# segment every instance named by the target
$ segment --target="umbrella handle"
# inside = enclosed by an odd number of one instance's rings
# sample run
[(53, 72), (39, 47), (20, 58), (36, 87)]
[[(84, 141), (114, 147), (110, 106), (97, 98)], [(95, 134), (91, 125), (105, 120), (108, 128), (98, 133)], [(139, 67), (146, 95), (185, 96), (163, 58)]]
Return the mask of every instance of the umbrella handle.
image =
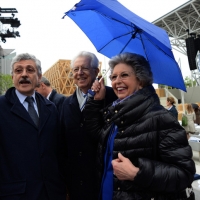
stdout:
[(89, 89), (88, 92), (92, 97), (94, 97), (96, 93), (91, 89)]
[[(96, 93), (93, 91), (95, 90), (89, 89), (88, 92), (92, 97), (94, 97)], [(99, 82), (105, 77), (107, 73), (110, 69), (111, 68), (108, 68), (104, 75), (100, 78)], [(98, 80), (97, 77), (96, 80)]]

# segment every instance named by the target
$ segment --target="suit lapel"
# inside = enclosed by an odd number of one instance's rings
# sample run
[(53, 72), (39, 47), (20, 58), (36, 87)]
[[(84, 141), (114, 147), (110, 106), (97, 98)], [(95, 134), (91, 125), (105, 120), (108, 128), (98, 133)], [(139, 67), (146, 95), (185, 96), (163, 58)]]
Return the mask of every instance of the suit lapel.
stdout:
[(55, 93), (53, 89), (49, 97), (50, 102), (51, 101), (53, 100)]
[(41, 130), (45, 124), (49, 117), (51, 113), (51, 112), (48, 107), (48, 104), (44, 101), (41, 99), (39, 100), (38, 96), (36, 96), (37, 106), (38, 104), (39, 118), (39, 130)]
[(12, 109), (11, 107), (11, 112), (12, 112), (16, 115), (18, 116), (32, 125), (37, 129), (37, 127), (31, 118), (29, 114), (22, 104), (20, 103), (17, 97), (16, 96), (15, 103), (13, 105)]
[(69, 103), (74, 114), (74, 116), (78, 116), (82, 114), (81, 113), (79, 106), (78, 100), (76, 95), (76, 91), (70, 98), (69, 96), (70, 100)]

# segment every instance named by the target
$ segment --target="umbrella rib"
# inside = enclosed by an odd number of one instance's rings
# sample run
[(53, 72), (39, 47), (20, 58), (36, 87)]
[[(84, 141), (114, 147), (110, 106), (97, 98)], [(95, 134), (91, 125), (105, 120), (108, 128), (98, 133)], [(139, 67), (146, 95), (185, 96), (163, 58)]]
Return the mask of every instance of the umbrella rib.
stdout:
[[(101, 51), (103, 49), (113, 41), (121, 37), (128, 35), (132, 33), (132, 35), (128, 42), (126, 44), (122, 49), (120, 52), (120, 53), (123, 52), (123, 51), (129, 43), (130, 41), (136, 37), (137, 33), (141, 33), (143, 31), (140, 29), (136, 28), (134, 32), (133, 31), (119, 36), (114, 38), (107, 43), (101, 48), (97, 51)], [(144, 47), (144, 44), (143, 45)]]
[(120, 52), (121, 54), (123, 51), (132, 39), (132, 37), (131, 37), (124, 47), (122, 49)]
[[(136, 26), (131, 22), (131, 25), (123, 22), (111, 17), (100, 12), (96, 10), (92, 10), (95, 12), (96, 12), (101, 15), (105, 17), (118, 22), (127, 26), (134, 27)], [(133, 25), (135, 26), (132, 26)]]
[[(131, 33), (133, 32), (129, 32), (129, 33), (124, 34), (114, 38), (107, 43), (101, 48), (97, 51), (101, 51), (103, 49), (113, 41), (119, 38), (130, 34)], [(131, 39), (132, 39), (132, 38), (131, 37)]]
[[(145, 45), (144, 44), (143, 39), (140, 33), (139, 36), (141, 40), (142, 44), (145, 54), (147, 61), (149, 61), (148, 58), (146, 51)], [(149, 39), (149, 41), (150, 41), (150, 40)]]
[[(145, 45), (144, 44), (143, 39), (141, 35), (141, 33), (139, 36), (142, 43), (142, 44), (144, 51), (147, 61), (149, 61), (146, 51)], [(148, 39), (152, 44), (154, 44), (155, 47), (157, 48), (170, 57), (168, 54), (167, 54), (160, 48), (152, 42), (152, 41)]]
[[(151, 42), (157, 49), (161, 51), (166, 55), (172, 59), (173, 59), (170, 55), (166, 53), (163, 49), (158, 46), (148, 38), (149, 42)], [(140, 33), (140, 38), (144, 49), (147, 60), (148, 60), (147, 53), (146, 55), (146, 50), (145, 46), (143, 42), (143, 39)]]
[(123, 51), (129, 43), (130, 41), (136, 37), (137, 33), (141, 33), (143, 31), (140, 29), (136, 29), (134, 33), (132, 35), (128, 42), (126, 44), (122, 49), (120, 52), (121, 54)]

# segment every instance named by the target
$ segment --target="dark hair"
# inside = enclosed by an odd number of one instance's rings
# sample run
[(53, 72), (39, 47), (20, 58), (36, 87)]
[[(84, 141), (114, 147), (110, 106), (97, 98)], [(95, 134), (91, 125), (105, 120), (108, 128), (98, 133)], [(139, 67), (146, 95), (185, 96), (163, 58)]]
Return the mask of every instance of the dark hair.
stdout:
[(129, 65), (133, 70), (142, 87), (144, 87), (152, 84), (153, 80), (153, 77), (151, 69), (148, 61), (142, 56), (138, 54), (126, 52), (115, 56), (110, 59), (109, 64), (109, 65), (111, 69), (111, 74), (113, 71), (113, 70), (117, 64), (122, 63)]

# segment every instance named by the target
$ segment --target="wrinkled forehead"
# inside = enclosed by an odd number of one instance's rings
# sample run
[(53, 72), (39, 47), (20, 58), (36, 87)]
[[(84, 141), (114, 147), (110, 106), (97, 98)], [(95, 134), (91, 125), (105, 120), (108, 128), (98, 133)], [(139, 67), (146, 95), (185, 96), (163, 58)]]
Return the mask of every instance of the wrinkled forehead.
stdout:
[(13, 65), (13, 68), (20, 67), (32, 67), (36, 68), (36, 63), (32, 60), (21, 60), (17, 62), (16, 61)]
[(111, 68), (110, 67), (110, 72), (111, 74), (116, 73), (121, 73), (127, 71), (125, 72), (130, 71), (131, 71), (135, 73), (135, 70), (134, 69), (131, 65), (121, 62), (119, 63), (118, 63), (114, 66)]
[(91, 59), (89, 57), (83, 56), (79, 56), (81, 57), (77, 57), (74, 61), (73, 64), (73, 67), (78, 67), (85, 66), (90, 67), (90, 65)]

